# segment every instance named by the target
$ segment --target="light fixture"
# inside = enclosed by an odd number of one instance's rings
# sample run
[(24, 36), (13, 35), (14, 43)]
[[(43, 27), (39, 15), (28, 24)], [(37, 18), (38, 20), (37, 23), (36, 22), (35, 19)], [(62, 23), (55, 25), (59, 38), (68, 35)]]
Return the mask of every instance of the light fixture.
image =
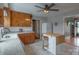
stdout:
[(48, 11), (49, 10), (44, 10), (44, 14), (45, 12), (47, 15)]
[(30, 21), (30, 19), (25, 19), (26, 21)]

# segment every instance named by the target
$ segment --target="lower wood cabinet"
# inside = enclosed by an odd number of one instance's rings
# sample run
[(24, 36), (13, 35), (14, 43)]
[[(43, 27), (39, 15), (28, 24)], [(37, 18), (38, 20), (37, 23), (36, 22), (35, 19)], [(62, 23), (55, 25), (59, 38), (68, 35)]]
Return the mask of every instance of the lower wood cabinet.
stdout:
[(25, 33), (21, 34), (18, 34), (19, 37), (21, 41), (25, 44), (27, 44), (35, 42), (36, 38), (36, 37), (35, 33)]

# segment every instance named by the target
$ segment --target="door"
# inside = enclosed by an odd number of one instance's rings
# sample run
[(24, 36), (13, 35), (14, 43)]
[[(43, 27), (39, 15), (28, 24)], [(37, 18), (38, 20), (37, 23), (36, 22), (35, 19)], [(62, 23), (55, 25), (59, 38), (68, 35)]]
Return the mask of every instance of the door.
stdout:
[(47, 23), (42, 23), (42, 34), (45, 33), (47, 33)]

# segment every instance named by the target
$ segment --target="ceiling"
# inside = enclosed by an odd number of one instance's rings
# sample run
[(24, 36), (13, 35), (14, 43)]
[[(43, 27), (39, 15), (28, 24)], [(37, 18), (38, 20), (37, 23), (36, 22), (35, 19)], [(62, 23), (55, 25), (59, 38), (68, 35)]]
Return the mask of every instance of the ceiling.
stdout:
[(9, 7), (15, 10), (27, 13), (29, 13), (35, 16), (40, 16), (45, 17), (49, 15), (49, 16), (54, 15), (59, 15), (65, 13), (70, 12), (74, 10), (79, 10), (79, 3), (56, 3), (56, 4), (53, 8), (52, 6), (52, 10), (54, 8), (58, 8), (60, 10), (58, 12), (52, 11), (49, 12), (48, 15), (47, 15), (42, 12), (37, 12), (41, 9), (40, 8), (36, 8), (35, 5), (37, 5), (42, 6), (42, 7), (46, 4), (50, 5), (50, 3), (11, 3), (10, 2)]

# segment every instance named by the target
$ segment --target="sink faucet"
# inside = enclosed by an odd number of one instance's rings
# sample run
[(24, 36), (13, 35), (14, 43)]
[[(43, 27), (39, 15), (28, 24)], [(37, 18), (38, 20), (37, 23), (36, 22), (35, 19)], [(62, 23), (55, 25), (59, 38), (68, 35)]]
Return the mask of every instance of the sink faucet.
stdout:
[(10, 29), (8, 28), (4, 28), (4, 33), (6, 34), (10, 32)]
[(10, 29), (8, 28), (5, 28), (1, 29), (2, 38), (5, 34), (6, 34), (10, 32)]

